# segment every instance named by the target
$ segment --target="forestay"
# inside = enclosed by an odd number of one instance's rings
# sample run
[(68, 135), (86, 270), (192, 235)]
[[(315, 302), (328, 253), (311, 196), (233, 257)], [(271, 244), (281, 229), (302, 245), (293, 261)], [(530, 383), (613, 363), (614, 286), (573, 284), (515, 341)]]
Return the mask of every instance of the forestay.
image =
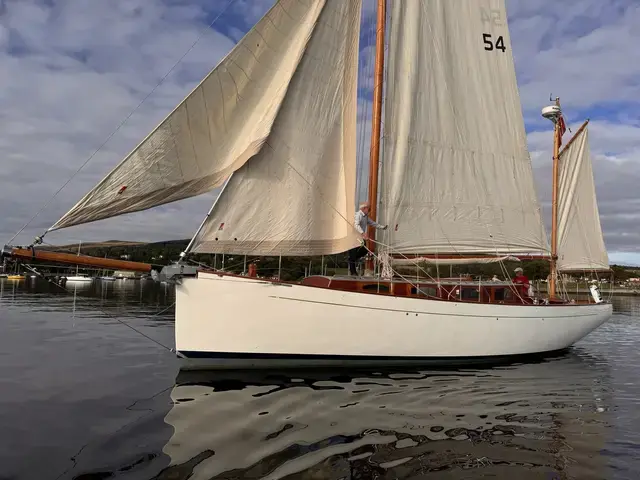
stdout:
[(548, 254), (548, 245), (535, 189), (516, 80), (504, 0), (416, 0), (392, 2), (385, 108), (384, 150), (379, 219), (390, 226), (385, 241), (390, 244), (393, 253), (487, 253), (491, 254), (527, 252)]
[(231, 176), (200, 232), (195, 236), (193, 253), (227, 253), (261, 255), (315, 255), (341, 252), (358, 245), (359, 240), (353, 225), (353, 201), (355, 197), (357, 72), (361, 1), (328, 0), (313, 2), (322, 8), (304, 56), (293, 78), (264, 148)]
[(229, 175), (262, 149), (270, 133), (292, 79), (310, 40), (316, 37), (319, 17), (325, 8), (325, 1), (279, 0), (218, 65), (178, 106), (173, 112), (91, 191), (49, 230), (53, 230), (142, 210), (208, 192), (221, 184)]
[(588, 130), (586, 125), (571, 141), (559, 158), (558, 203), (558, 254), (557, 267), (559, 271), (584, 270), (609, 270), (609, 263), (601, 227), (599, 217), (588, 137)]

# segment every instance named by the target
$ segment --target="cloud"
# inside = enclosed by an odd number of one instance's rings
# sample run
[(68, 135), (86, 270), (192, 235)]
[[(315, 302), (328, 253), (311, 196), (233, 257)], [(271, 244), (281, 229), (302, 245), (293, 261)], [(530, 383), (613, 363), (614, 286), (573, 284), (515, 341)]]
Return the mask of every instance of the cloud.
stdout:
[[(209, 1), (205, 0), (115, 0), (108, 2), (88, 2), (84, 0), (0, 0), (0, 241), (8, 240), (67, 180), (116, 128), (115, 135), (16, 241), (24, 244), (52, 224), (121, 160), (183, 98), (272, 4), (272, 0)], [(550, 172), (550, 128), (539, 113), (551, 94), (559, 95), (569, 121), (576, 128), (586, 116), (592, 118), (591, 135), (597, 191), (607, 246), (611, 252), (640, 252), (640, 224), (636, 215), (640, 202), (634, 193), (640, 176), (640, 6), (635, 0), (566, 0), (560, 3), (537, 0), (507, 0), (512, 40), (523, 109), (539, 192), (543, 205), (548, 203)], [(155, 209), (57, 232), (47, 237), (50, 242), (111, 239), (156, 240), (190, 236), (212, 203), (215, 193)], [(375, 0), (365, 0), (365, 22), (361, 33), (359, 138), (358, 142), (360, 197), (366, 190), (366, 167), (368, 163), (375, 14)], [(120, 124), (196, 41), (196, 45), (124, 125)], [(207, 27), (219, 15), (212, 28)]]
[[(0, 116), (3, 127), (0, 137), (2, 157), (0, 205), (0, 236), (8, 238), (29, 219), (108, 137), (198, 39), (196, 45), (151, 96), (37, 219), (20, 241), (26, 241), (49, 226), (94, 185), (169, 112), (233, 45), (234, 41), (218, 31), (208, 28), (210, 13), (196, 3), (163, 2), (159, 0), (100, 2), (65, 0), (46, 4), (38, 1), (7, 2), (2, 17), (0, 55)], [(85, 226), (51, 235), (51, 241), (57, 238), (90, 239), (131, 237), (146, 240), (189, 236), (213, 201), (209, 196), (146, 212)], [(236, 11), (229, 11), (227, 17), (246, 30)]]

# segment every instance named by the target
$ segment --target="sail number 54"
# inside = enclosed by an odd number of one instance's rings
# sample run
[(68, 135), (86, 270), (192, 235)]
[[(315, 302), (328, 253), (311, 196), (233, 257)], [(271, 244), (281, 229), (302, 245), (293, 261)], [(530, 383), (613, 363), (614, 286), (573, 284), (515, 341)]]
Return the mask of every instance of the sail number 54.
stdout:
[(499, 36), (494, 40), (491, 34), (483, 33), (484, 50), (488, 51), (499, 50), (505, 53), (506, 49), (504, 42), (503, 36)]

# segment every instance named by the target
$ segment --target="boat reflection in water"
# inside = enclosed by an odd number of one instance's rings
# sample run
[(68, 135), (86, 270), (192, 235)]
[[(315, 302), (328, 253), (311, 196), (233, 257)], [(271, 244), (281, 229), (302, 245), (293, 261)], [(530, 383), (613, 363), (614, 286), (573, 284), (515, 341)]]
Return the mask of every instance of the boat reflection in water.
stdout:
[(172, 462), (157, 478), (223, 479), (240, 478), (325, 478), (419, 478), (429, 472), (428, 478), (567, 478), (594, 479), (609, 478), (600, 452), (605, 446), (611, 418), (607, 408), (611, 399), (608, 364), (578, 349), (541, 363), (507, 365), (490, 369), (417, 372), (363, 372), (346, 376), (333, 372), (180, 372), (171, 395), (173, 406), (164, 420), (175, 429), (164, 450)]

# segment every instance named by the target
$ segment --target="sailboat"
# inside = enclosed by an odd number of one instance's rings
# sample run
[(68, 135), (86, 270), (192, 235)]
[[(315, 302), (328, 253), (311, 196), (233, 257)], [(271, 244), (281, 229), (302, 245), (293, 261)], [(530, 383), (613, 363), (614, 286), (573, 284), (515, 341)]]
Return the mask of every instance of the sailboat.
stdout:
[(66, 278), (67, 282), (80, 283), (89, 283), (93, 281), (93, 279), (87, 275), (85, 274), (76, 274)]
[[(94, 280), (86, 274), (80, 274), (78, 271), (78, 265), (76, 265), (76, 270), (75, 275), (73, 275), (66, 277), (66, 282), (79, 283), (89, 283)], [(79, 257), (81, 252), (81, 248), (82, 242), (79, 242), (77, 256)]]
[[(259, 277), (254, 267), (247, 276), (201, 267), (195, 276), (180, 275), (191, 255), (200, 253), (287, 257), (337, 254), (359, 246), (362, 238), (353, 226), (353, 207), (356, 196), (356, 143), (361, 0), (279, 0), (185, 99), (126, 158), (48, 230), (56, 230), (147, 209), (221, 188), (216, 200), (178, 262), (163, 273), (176, 277), (175, 343), (184, 368), (253, 368), (287, 366), (462, 363), (566, 349), (606, 321), (613, 310), (594, 284), (587, 302), (563, 298), (556, 282), (561, 272), (574, 269), (597, 271), (609, 269), (597, 209), (586, 126), (560, 151), (565, 126), (559, 99), (542, 113), (553, 122), (553, 219), (550, 246), (534, 184), (514, 66), (504, 0), (436, 0), (392, 2), (389, 22), (385, 0), (378, 0), (369, 187), (370, 217), (389, 226), (378, 238), (370, 231), (367, 245), (376, 262), (369, 262), (364, 277), (314, 275), (295, 283)], [(425, 267), (494, 262), (543, 257), (551, 263), (548, 297), (529, 292), (524, 284), (432, 277)], [(58, 253), (31, 248), (4, 247), (7, 253), (18, 258), (74, 261)], [(92, 266), (150, 273), (151, 265), (95, 258)], [(398, 273), (397, 265), (408, 264), (427, 274), (409, 278)]]

